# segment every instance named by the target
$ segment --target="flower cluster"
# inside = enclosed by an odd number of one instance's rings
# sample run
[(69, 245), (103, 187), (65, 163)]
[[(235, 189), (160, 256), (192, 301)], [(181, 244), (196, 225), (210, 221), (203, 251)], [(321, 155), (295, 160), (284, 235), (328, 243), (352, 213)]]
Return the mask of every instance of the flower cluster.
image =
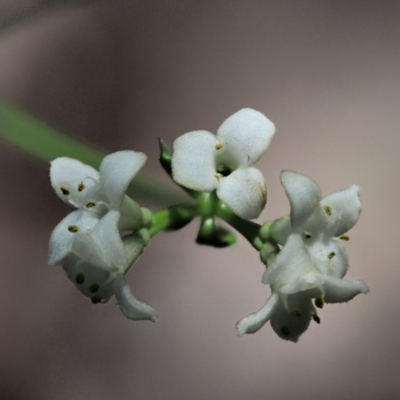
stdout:
[(263, 277), (263, 283), (271, 285), (272, 293), (266, 303), (260, 310), (245, 317), (237, 323), (238, 336), (258, 331), (269, 319), (275, 332), (283, 339), (297, 341), (299, 337), (308, 327), (312, 319), (319, 323), (320, 319), (312, 302), (313, 298), (317, 307), (322, 308), (325, 303), (347, 302), (360, 293), (366, 293), (370, 290), (362, 280), (342, 280), (348, 269), (348, 260), (345, 249), (339, 241), (350, 239), (345, 233), (354, 226), (359, 217), (361, 209), (358, 186), (353, 185), (345, 190), (337, 192), (321, 200), (321, 192), (319, 186), (309, 177), (290, 171), (282, 171), (281, 180), (289, 200), (291, 208), (290, 218), (285, 217), (268, 226), (268, 231), (283, 247), (277, 256), (274, 252), (261, 254), (267, 267)]
[[(56, 227), (51, 235), (49, 265), (62, 264), (68, 277), (84, 295), (90, 297), (93, 303), (106, 303), (114, 294), (122, 311), (128, 318), (140, 320), (147, 319), (155, 321), (158, 316), (157, 312), (149, 305), (136, 299), (130, 291), (125, 279), (125, 275), (132, 264), (139, 256), (149, 241), (147, 226), (149, 222), (149, 212), (141, 208), (125, 194), (128, 185), (145, 163), (147, 157), (142, 153), (131, 151), (121, 151), (109, 155), (104, 158), (98, 171), (76, 160), (65, 157), (56, 159), (51, 163), (50, 174), (51, 183), (57, 195), (65, 202), (77, 208), (63, 219)], [(130, 234), (122, 239), (118, 230), (131, 230)]]
[(85, 296), (90, 297), (93, 303), (106, 303), (114, 295), (124, 315), (133, 320), (155, 320), (159, 317), (155, 309), (134, 297), (127, 284), (125, 276), (154, 235), (162, 231), (181, 229), (197, 217), (201, 222), (196, 243), (222, 248), (234, 244), (237, 238), (230, 230), (216, 224), (216, 218), (221, 219), (242, 234), (259, 253), (266, 267), (262, 282), (271, 286), (271, 295), (261, 309), (241, 319), (236, 325), (238, 336), (256, 332), (269, 320), (276, 333), (285, 340), (297, 341), (313, 320), (321, 323), (316, 307), (321, 309), (325, 303), (347, 302), (359, 294), (369, 292), (367, 285), (362, 280), (343, 280), (348, 268), (347, 254), (341, 242), (349, 240), (347, 233), (358, 221), (361, 209), (358, 186), (354, 185), (322, 199), (320, 187), (311, 178), (292, 171), (282, 171), (281, 181), (290, 203), (291, 214), (260, 226), (251, 220), (259, 216), (266, 204), (267, 191), (263, 175), (254, 165), (266, 151), (275, 132), (275, 126), (265, 115), (255, 110), (247, 108), (238, 111), (223, 122), (215, 134), (202, 130), (185, 133), (174, 141), (172, 154), (164, 142), (160, 140), (161, 164), (172, 179), (193, 198), (190, 203), (173, 206), (153, 213), (141, 207), (125, 194), (130, 182), (147, 161), (143, 152), (121, 151), (106, 156), (97, 170), (76, 160), (64, 157), (51, 162), (50, 176), (52, 185), (59, 198), (77, 209), (65, 217), (55, 228), (50, 239), (50, 265), (62, 264), (67, 276)]

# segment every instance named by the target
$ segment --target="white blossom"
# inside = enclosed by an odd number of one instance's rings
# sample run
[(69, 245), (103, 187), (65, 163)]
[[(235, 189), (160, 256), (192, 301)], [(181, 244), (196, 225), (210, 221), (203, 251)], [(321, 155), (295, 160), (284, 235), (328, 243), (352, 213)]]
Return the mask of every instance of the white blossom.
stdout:
[(312, 302), (313, 298), (318, 307), (322, 308), (325, 303), (334, 303), (347, 302), (360, 293), (366, 293), (370, 290), (362, 280), (347, 280), (321, 273), (318, 269), (315, 262), (308, 252), (300, 234), (295, 233), (290, 235), (280, 253), (268, 266), (263, 278), (263, 282), (271, 285), (272, 294), (261, 309), (241, 319), (236, 326), (239, 337), (247, 333), (255, 333), (270, 319), (273, 330), (283, 339), (296, 342), (302, 333), (306, 331), (312, 319), (319, 323), (320, 319)]
[(122, 240), (119, 234), (118, 228), (119, 212), (115, 210), (111, 210), (103, 217), (99, 221), (90, 232), (82, 233), (77, 233), (70, 253), (66, 256), (63, 267), (68, 277), (85, 296), (90, 297), (93, 303), (107, 303), (114, 294), (121, 310), (127, 318), (135, 320), (147, 320), (156, 321), (158, 317), (157, 311), (146, 303), (136, 299), (133, 295), (126, 281), (125, 276), (130, 267), (142, 252), (149, 240), (148, 232), (144, 229)]
[(350, 239), (345, 233), (354, 226), (359, 217), (361, 209), (358, 186), (354, 185), (345, 190), (337, 192), (322, 199), (319, 186), (309, 177), (290, 171), (282, 171), (281, 180), (289, 200), (291, 208), (290, 218), (286, 217), (276, 221), (268, 227), (269, 235), (284, 247), (277, 256), (273, 253), (264, 256), (267, 267), (263, 277), (263, 283), (271, 285), (272, 294), (261, 309), (240, 320), (237, 324), (238, 336), (258, 331), (269, 319), (276, 333), (283, 339), (297, 341), (299, 337), (308, 327), (312, 318), (319, 323), (320, 319), (312, 302), (315, 298), (315, 304), (322, 308), (324, 303), (347, 302), (360, 293), (366, 293), (370, 290), (362, 280), (342, 280), (348, 269), (348, 260), (346, 252), (340, 241)]
[(361, 212), (360, 189), (357, 185), (352, 185), (345, 190), (339, 191), (321, 199), (321, 190), (317, 183), (307, 176), (291, 171), (283, 171), (281, 175), (281, 181), (289, 200), (291, 209), (290, 218), (284, 218), (271, 225), (270, 235), (281, 244), (285, 243), (290, 234), (296, 233), (300, 235), (317, 269), (322, 273), (341, 278), (346, 274), (348, 267), (348, 259), (346, 251), (341, 242), (350, 240), (347, 233), (357, 222)]
[(173, 179), (179, 184), (190, 189), (202, 192), (211, 192), (216, 190), (217, 196), (242, 218), (251, 219), (258, 217), (266, 203), (267, 191), (262, 173), (253, 166), (261, 157), (266, 150), (275, 132), (275, 126), (265, 115), (253, 109), (247, 108), (237, 112), (224, 121), (215, 135), (207, 131), (202, 130), (189, 132), (177, 138), (173, 145), (172, 169)]
[(51, 235), (49, 265), (60, 264), (70, 252), (73, 244), (78, 233), (85, 233), (93, 229), (101, 218), (110, 210), (119, 210), (119, 229), (139, 229), (143, 224), (143, 218), (141, 208), (125, 194), (128, 185), (144, 164), (147, 158), (145, 154), (132, 151), (120, 151), (106, 156), (103, 160), (98, 171), (91, 167), (77, 160), (66, 157), (58, 158), (51, 163), (50, 174), (51, 183), (56, 193), (62, 200), (78, 209), (65, 217), (56, 227)]

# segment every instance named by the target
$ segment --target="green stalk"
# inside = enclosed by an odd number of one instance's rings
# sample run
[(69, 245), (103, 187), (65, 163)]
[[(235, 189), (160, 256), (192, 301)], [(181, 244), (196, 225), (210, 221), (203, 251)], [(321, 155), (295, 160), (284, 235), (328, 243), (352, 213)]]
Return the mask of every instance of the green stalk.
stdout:
[[(35, 118), (21, 111), (15, 107), (0, 100), (0, 138), (3, 139), (20, 150), (22, 150), (34, 157), (43, 161), (49, 162), (58, 157), (64, 156), (77, 159), (97, 169), (106, 153), (95, 146), (91, 144), (85, 144), (58, 131)], [(179, 203), (188, 199), (186, 195), (148, 173), (140, 172), (128, 189), (127, 194), (136, 199), (156, 205), (167, 205), (175, 203)]]
[(158, 211), (153, 214), (153, 219), (151, 227), (149, 230), (150, 237), (153, 237), (162, 231), (175, 230), (181, 229), (189, 223), (195, 218), (199, 215), (199, 209), (197, 204), (186, 204), (174, 206)]
[(231, 211), (226, 205), (221, 202), (218, 202), (218, 206), (215, 211), (217, 216), (226, 222), (240, 233), (244, 237), (245, 237), (252, 246), (258, 251), (260, 251), (264, 244), (261, 240), (259, 236), (261, 225), (251, 221), (242, 219)]

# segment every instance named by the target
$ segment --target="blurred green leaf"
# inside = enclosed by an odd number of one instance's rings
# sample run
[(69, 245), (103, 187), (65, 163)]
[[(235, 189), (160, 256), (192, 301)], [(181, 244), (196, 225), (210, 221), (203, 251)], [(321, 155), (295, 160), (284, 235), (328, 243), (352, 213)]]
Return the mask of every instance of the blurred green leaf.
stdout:
[[(4, 139), (18, 148), (43, 161), (48, 162), (58, 157), (65, 156), (77, 159), (98, 169), (100, 163), (106, 152), (97, 149), (92, 145), (87, 145), (62, 133), (11, 105), (7, 103), (0, 101), (0, 138)], [(163, 182), (152, 175), (141, 171), (129, 187), (128, 192), (133, 198), (155, 205), (168, 205), (186, 201), (188, 199), (184, 194)]]
[(39, 159), (49, 162), (58, 157), (65, 156), (78, 159), (98, 169), (101, 161), (105, 154), (86, 145), (70, 137), (59, 132), (53, 128), (10, 105), (0, 101), (0, 134), (2, 138)]
[(100, 0), (32, 0), (28, 1), (24, 0), (15, 1), (9, 3), (9, 6), (1, 4), (2, 15), (0, 15), (0, 33), (21, 23), (30, 21), (35, 18), (42, 17), (49, 12), (56, 12), (70, 6), (80, 6), (95, 2)]

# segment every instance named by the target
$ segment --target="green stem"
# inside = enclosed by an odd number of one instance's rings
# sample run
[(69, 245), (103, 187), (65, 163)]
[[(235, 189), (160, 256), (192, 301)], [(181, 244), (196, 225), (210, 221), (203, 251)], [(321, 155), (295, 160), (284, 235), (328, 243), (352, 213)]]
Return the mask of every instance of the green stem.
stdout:
[(169, 230), (176, 230), (180, 229), (185, 226), (189, 223), (195, 218), (199, 216), (199, 208), (197, 204), (186, 204), (174, 206), (164, 209), (158, 211), (153, 214), (153, 219), (151, 227), (149, 231), (150, 237), (153, 237), (162, 231)]
[(247, 239), (252, 246), (258, 251), (260, 251), (264, 244), (259, 237), (259, 233), (261, 225), (251, 221), (245, 220), (241, 218), (232, 212), (226, 205), (221, 202), (218, 202), (218, 205), (215, 210), (215, 214), (234, 228), (243, 236)]

